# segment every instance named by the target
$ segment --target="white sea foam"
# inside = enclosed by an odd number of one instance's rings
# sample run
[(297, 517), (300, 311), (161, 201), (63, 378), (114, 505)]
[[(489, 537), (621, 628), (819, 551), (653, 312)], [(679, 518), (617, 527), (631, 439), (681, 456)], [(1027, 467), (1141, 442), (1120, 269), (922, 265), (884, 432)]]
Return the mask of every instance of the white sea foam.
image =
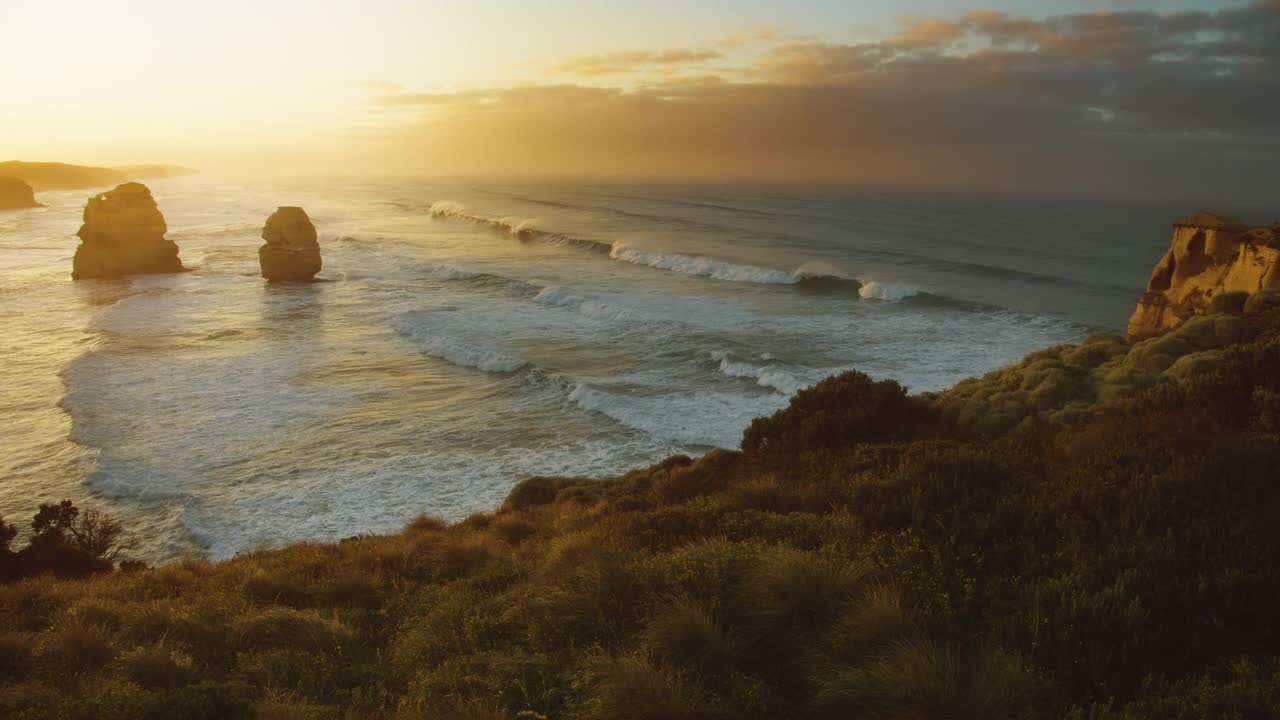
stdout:
[(533, 300), (546, 306), (570, 309), (592, 318), (616, 322), (652, 322), (659, 319), (642, 311), (619, 306), (605, 301), (578, 295), (563, 287), (557, 286), (548, 286), (539, 291)]
[(775, 364), (763, 366), (737, 360), (727, 351), (711, 351), (712, 359), (718, 361), (718, 371), (725, 375), (738, 378), (753, 379), (761, 386), (771, 388), (785, 395), (790, 395), (803, 388), (809, 386), (828, 373), (810, 369), (788, 369)]
[(465, 216), (467, 211), (466, 206), (458, 202), (449, 200), (435, 201), (431, 206), (429, 212), (432, 217), (458, 217)]
[(611, 258), (633, 264), (719, 280), (763, 284), (796, 284), (801, 279), (793, 273), (774, 269), (733, 263), (710, 257), (666, 253), (634, 247), (621, 243), (615, 243), (610, 252)]
[(859, 290), (859, 296), (865, 299), (872, 299), (893, 302), (902, 300), (919, 294), (919, 290), (909, 287), (887, 285), (876, 281), (870, 281), (863, 284)]
[(411, 311), (396, 318), (393, 323), (396, 330), (403, 335), (412, 338), (421, 350), (428, 355), (459, 365), (496, 373), (507, 373), (516, 371), (525, 366), (526, 362), (511, 351), (500, 347), (484, 339), (453, 334), (457, 329), (458, 323), (442, 321), (439, 314), (430, 312)]
[(570, 400), (583, 409), (603, 414), (630, 428), (644, 432), (655, 437), (684, 445), (734, 448), (739, 445), (742, 431), (755, 417), (772, 413), (786, 404), (786, 399), (776, 393), (753, 397), (727, 393), (703, 392), (692, 393), (676, 392), (653, 396), (644, 396), (616, 393), (594, 388), (585, 383), (579, 383), (570, 395)]

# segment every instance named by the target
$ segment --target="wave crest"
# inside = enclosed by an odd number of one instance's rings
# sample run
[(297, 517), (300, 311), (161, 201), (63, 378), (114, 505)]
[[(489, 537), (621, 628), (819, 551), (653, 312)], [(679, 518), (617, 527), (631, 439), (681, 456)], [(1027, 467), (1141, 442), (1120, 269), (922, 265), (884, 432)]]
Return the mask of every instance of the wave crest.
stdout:
[(597, 319), (622, 322), (651, 322), (658, 319), (645, 313), (572, 293), (564, 287), (556, 286), (548, 286), (541, 289), (534, 298), (534, 301), (547, 306), (574, 310), (586, 316)]
[(621, 243), (615, 243), (610, 252), (610, 258), (638, 265), (719, 280), (765, 284), (793, 285), (800, 282), (800, 277), (790, 272), (756, 266), (733, 263), (710, 257), (666, 253), (638, 248)]
[(859, 290), (859, 296), (865, 299), (871, 299), (890, 302), (895, 302), (918, 295), (921, 291), (910, 287), (886, 285), (875, 281), (869, 281), (861, 286)]
[(415, 341), (421, 351), (426, 354), (458, 365), (495, 373), (509, 373), (517, 371), (527, 364), (524, 360), (504, 348), (472, 340), (463, 336), (448, 334), (447, 329), (441, 330), (433, 313), (411, 311), (396, 318), (393, 323), (397, 332)]
[(726, 351), (712, 351), (710, 354), (713, 360), (718, 361), (718, 369), (721, 374), (732, 377), (755, 380), (758, 385), (774, 389), (778, 392), (788, 396), (816, 382), (816, 378), (805, 377), (775, 364), (764, 366), (756, 365), (734, 359), (732, 355)]

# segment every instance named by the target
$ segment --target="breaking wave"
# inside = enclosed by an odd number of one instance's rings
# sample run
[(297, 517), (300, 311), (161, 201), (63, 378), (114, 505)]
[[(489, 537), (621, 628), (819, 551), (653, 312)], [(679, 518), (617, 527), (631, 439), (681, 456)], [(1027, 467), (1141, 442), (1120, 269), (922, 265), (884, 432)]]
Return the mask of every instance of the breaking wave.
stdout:
[(575, 294), (561, 286), (549, 286), (541, 289), (533, 299), (535, 302), (548, 306), (573, 310), (591, 318), (619, 322), (660, 322), (661, 318), (636, 310), (618, 306), (608, 302)]
[(579, 381), (568, 398), (582, 409), (606, 415), (625, 426), (660, 439), (691, 446), (736, 448), (739, 444), (742, 429), (755, 417), (772, 413), (786, 404), (786, 399), (777, 393), (753, 397), (724, 393), (677, 393), (649, 396), (623, 394), (597, 389)]
[(453, 201), (437, 201), (431, 205), (429, 213), (432, 218), (454, 219), (499, 230), (525, 241), (535, 241), (558, 246), (566, 246), (601, 253), (608, 253), (611, 248), (610, 244), (543, 230), (537, 227), (539, 221), (535, 219), (510, 216), (495, 218), (470, 213), (464, 204)]
[(802, 278), (794, 273), (773, 269), (733, 263), (709, 257), (672, 254), (638, 248), (615, 242), (609, 256), (613, 259), (648, 267), (677, 272), (689, 275), (727, 281), (790, 285), (800, 282)]
[(718, 362), (718, 369), (720, 373), (731, 377), (755, 380), (758, 385), (769, 388), (788, 396), (803, 388), (813, 384), (821, 377), (822, 373), (813, 371), (806, 373), (788, 369), (776, 364), (762, 366), (735, 359), (728, 351), (712, 351), (710, 354), (713, 360)]
[(920, 293), (916, 288), (886, 285), (875, 281), (869, 281), (861, 286), (859, 290), (859, 296), (865, 299), (870, 299), (893, 302), (916, 296)]
[(547, 244), (579, 248), (608, 255), (611, 259), (641, 266), (716, 280), (775, 285), (790, 285), (813, 291), (859, 292), (862, 286), (860, 281), (833, 274), (811, 271), (808, 263), (793, 271), (732, 262), (711, 256), (670, 253), (637, 247), (619, 241), (611, 243), (584, 239), (539, 228), (537, 220), (512, 216), (488, 217), (472, 213), (461, 203), (446, 200), (433, 203), (430, 208), (431, 217), (457, 220), (493, 228), (527, 241), (539, 241)]
[(524, 367), (527, 363), (511, 351), (488, 342), (452, 333), (448, 323), (436, 322), (436, 315), (428, 312), (410, 311), (396, 318), (392, 323), (397, 332), (413, 340), (423, 353), (454, 364), (495, 373), (512, 373)]

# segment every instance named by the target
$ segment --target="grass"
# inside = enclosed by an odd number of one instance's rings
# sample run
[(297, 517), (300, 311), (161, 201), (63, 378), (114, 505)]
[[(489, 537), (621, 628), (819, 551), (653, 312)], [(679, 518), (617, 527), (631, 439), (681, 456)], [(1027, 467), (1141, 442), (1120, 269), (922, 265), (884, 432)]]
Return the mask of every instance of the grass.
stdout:
[[(1142, 364), (1165, 365), (1170, 347), (1217, 352), (1212, 363), (1123, 386), (1110, 373), (1133, 352), (1104, 337), (1043, 352), (1009, 369), (934, 397), (905, 397), (895, 387), (852, 377), (814, 388), (784, 413), (754, 427), (755, 450), (676, 458), (611, 478), (532, 478), (518, 485), (501, 508), (454, 523), (423, 515), (395, 534), (255, 551), (218, 564), (195, 560), (77, 579), (40, 576), (0, 585), (0, 718), (520, 718), (1060, 718), (1104, 720), (1280, 717), (1280, 621), (1267, 604), (1280, 593), (1278, 483), (1279, 314), (1230, 324), (1233, 342), (1217, 346), (1217, 321), (1171, 344), (1144, 346)], [(1016, 412), (988, 423), (975, 418), (1002, 393), (1020, 393)], [(887, 415), (874, 413), (877, 398), (891, 405)]]

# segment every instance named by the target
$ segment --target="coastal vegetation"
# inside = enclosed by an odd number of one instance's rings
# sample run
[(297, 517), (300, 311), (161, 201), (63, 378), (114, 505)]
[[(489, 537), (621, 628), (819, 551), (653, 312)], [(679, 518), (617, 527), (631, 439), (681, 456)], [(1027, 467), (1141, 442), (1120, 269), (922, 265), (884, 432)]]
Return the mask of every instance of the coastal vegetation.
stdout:
[[(1280, 622), (1267, 604), (1280, 593), (1280, 536), (1273, 527), (1280, 514), (1280, 310), (1259, 301), (1185, 326), (1194, 338), (1230, 324), (1208, 350), (1176, 334), (1146, 341), (1191, 350), (1156, 362), (1154, 346), (1094, 339), (1037, 353), (1022, 363), (933, 396), (909, 396), (899, 385), (850, 371), (797, 393), (788, 409), (750, 425), (740, 451), (718, 450), (603, 479), (535, 477), (516, 485), (501, 508), (454, 523), (423, 516), (397, 534), (256, 551), (217, 564), (197, 559), (73, 578), (46, 573), (0, 586), (0, 716), (19, 718), (828, 718), (1263, 718), (1280, 714)], [(1093, 370), (1136, 354), (1148, 373), (1119, 392)], [(41, 526), (76, 547), (77, 518), (62, 506), (48, 507)]]

